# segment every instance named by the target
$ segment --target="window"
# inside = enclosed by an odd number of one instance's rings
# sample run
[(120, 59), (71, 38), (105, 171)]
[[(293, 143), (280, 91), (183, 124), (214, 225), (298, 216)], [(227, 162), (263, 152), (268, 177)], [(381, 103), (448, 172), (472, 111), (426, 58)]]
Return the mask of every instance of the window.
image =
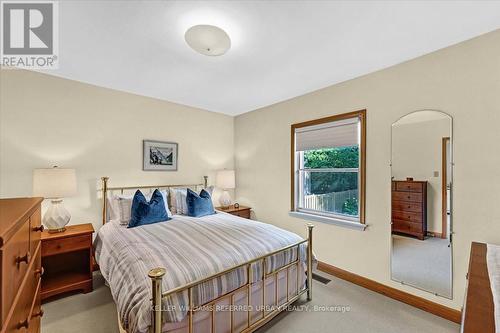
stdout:
[(365, 188), (365, 155), (366, 111), (363, 110), (291, 125), (292, 147), (291, 157), (292, 165), (292, 189), (291, 200), (292, 212), (298, 212), (350, 223), (355, 222), (364, 224)]

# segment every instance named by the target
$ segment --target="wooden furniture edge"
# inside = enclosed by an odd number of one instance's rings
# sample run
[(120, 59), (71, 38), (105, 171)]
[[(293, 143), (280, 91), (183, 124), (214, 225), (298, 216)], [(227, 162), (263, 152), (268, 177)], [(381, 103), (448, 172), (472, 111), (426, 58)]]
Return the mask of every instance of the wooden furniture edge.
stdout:
[(20, 225), (26, 221), (35, 211), (44, 199), (45, 198), (39, 197), (34, 197), (30, 198), (12, 198), (15, 199), (34, 199), (30, 208), (26, 210), (24, 214), (19, 216), (11, 226), (11, 227), (5, 230), (0, 236), (0, 248), (15, 234), (15, 232), (19, 229)]
[(318, 270), (355, 284), (383, 295), (407, 304), (446, 319), (459, 324), (461, 323), (461, 311), (454, 309), (445, 306), (391, 287), (353, 273), (347, 271), (326, 263), (319, 261), (318, 264)]
[[(53, 233), (43, 232), (41, 239), (43, 241), (47, 241), (77, 236), (81, 235), (92, 234), (96, 231), (94, 229), (92, 223), (82, 223), (84, 224), (67, 225), (65, 231), (57, 233)], [(76, 227), (78, 229), (72, 229)]]
[(495, 314), (493, 294), (489, 277), (487, 261), (487, 243), (472, 242), (471, 245), (467, 278), (467, 284), (464, 304), (463, 329), (463, 333), (477, 332), (486, 333), (495, 332)]
[(214, 208), (217, 210), (221, 210), (220, 211), (228, 213), (233, 212), (247, 210), (251, 210), (252, 208), (248, 206), (241, 205), (237, 208), (234, 207), (234, 205), (230, 205), (230, 207), (225, 209), (220, 206)]
[(60, 295), (66, 292), (77, 290), (81, 290), (85, 293), (92, 291), (92, 279), (86, 279), (88, 280), (84, 280), (72, 283), (55, 288), (49, 290), (41, 291), (40, 293), (42, 301), (47, 301), (45, 300), (51, 297)]

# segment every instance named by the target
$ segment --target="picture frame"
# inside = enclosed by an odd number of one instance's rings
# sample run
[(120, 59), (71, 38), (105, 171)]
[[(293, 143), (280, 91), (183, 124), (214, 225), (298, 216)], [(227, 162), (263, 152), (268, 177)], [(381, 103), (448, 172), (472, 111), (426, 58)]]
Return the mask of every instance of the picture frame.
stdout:
[(143, 140), (143, 171), (177, 171), (178, 151), (178, 144), (174, 142), (169, 142), (150, 140)]

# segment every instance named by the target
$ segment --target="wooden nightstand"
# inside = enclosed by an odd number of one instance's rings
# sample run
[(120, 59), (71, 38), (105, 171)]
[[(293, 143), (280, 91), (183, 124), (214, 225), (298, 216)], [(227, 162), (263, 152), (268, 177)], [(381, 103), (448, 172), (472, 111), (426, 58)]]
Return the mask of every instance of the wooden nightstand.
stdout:
[(233, 204), (229, 208), (225, 209), (224, 209), (221, 207), (216, 207), (216, 209), (230, 214), (245, 218), (250, 219), (250, 217), (251, 207), (249, 207), (241, 205), (237, 208), (235, 208)]
[(64, 232), (56, 233), (42, 232), (41, 239), (42, 246), (41, 250), (42, 260), (42, 265), (44, 272), (42, 276), (42, 287), (41, 296), (42, 300), (57, 295), (71, 291), (81, 291), (85, 293), (93, 291), (92, 278), (93, 263), (92, 258), (92, 235), (94, 231), (92, 224), (84, 224), (67, 226)]

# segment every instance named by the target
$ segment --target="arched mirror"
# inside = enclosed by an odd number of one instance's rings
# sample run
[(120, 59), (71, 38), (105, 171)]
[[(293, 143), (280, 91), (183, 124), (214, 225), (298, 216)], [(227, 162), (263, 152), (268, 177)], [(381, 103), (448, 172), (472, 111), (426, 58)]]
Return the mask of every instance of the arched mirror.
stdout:
[(432, 110), (422, 110), (408, 114), (392, 124), (391, 189), (391, 238), (392, 242), (391, 261), (391, 276), (393, 280), (448, 298), (452, 299), (452, 199), (452, 147), (453, 143), (452, 132), (452, 118), (444, 112)]

